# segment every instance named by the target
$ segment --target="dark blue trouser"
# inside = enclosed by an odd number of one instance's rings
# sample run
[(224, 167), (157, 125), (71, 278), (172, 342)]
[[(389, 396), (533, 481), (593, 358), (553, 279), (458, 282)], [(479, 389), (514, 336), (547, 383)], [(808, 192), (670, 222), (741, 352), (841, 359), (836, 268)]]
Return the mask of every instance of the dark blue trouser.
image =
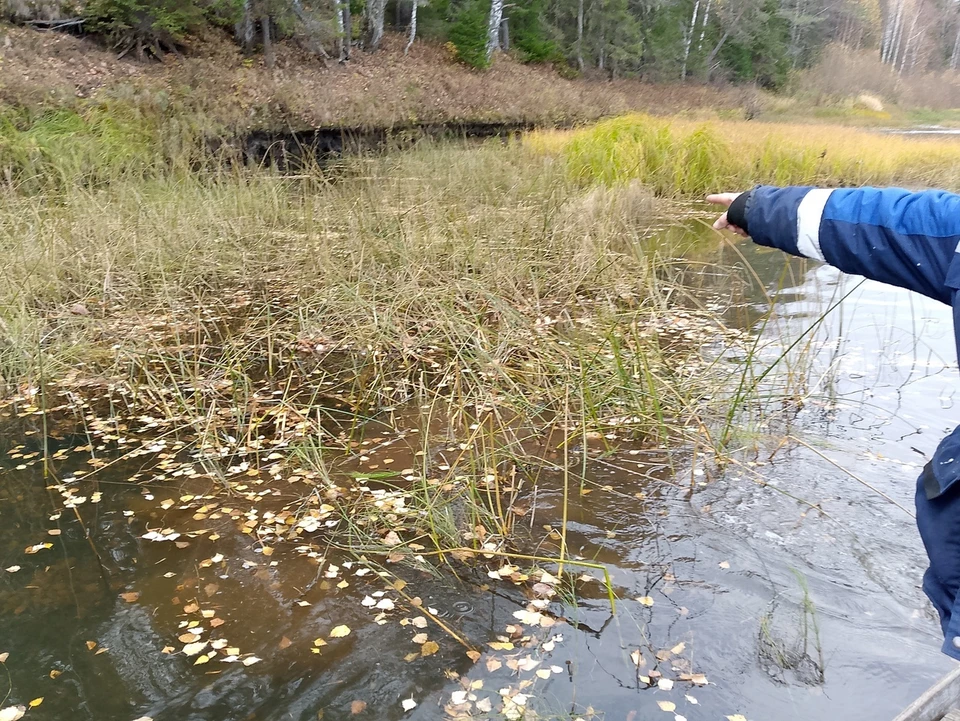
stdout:
[(944, 634), (943, 652), (960, 661), (960, 604), (957, 599), (960, 588), (960, 484), (954, 484), (943, 493), (929, 500), (924, 485), (929, 470), (925, 470), (918, 480), (916, 496), (917, 523), (930, 563), (923, 577), (923, 589), (940, 615), (942, 629)]

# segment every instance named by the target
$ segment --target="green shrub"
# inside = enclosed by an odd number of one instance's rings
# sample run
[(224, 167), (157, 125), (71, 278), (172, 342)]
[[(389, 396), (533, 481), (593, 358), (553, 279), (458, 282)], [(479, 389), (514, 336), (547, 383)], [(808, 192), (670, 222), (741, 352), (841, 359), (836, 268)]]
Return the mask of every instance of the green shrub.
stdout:
[(477, 68), (484, 68), (490, 65), (486, 54), (486, 49), (489, 3), (482, 0), (469, 0), (455, 10), (455, 18), (449, 32), (449, 39), (456, 49), (458, 58), (467, 65)]

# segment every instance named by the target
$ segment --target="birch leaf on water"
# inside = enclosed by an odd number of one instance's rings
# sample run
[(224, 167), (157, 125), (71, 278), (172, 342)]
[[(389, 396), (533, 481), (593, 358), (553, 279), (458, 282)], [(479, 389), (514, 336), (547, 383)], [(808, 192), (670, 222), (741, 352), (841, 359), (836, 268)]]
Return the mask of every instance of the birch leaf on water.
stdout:
[(0, 710), (0, 721), (19, 721), (24, 715), (26, 711), (26, 707), (23, 705), (18, 705), (16, 706), (10, 706)]
[(332, 629), (329, 635), (332, 638), (340, 638), (345, 637), (351, 633), (351, 629), (345, 625), (339, 625)]

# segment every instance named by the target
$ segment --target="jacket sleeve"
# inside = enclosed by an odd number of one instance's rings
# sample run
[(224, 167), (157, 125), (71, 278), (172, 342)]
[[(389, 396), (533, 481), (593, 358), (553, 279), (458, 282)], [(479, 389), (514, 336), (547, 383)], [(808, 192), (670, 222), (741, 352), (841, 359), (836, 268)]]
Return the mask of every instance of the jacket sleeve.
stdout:
[(953, 301), (953, 289), (947, 283), (947, 275), (960, 239), (960, 196), (942, 191), (913, 192), (895, 188), (824, 189), (820, 188), (758, 186), (742, 201), (731, 222), (739, 221), (757, 244), (781, 249), (791, 254), (823, 261), (843, 271), (918, 292), (948, 304)]
[[(730, 222), (746, 231), (758, 245), (777, 248), (794, 255), (824, 261), (843, 271), (914, 291), (953, 306), (955, 332), (960, 358), (960, 196), (942, 191), (913, 192), (894, 188), (831, 189), (760, 186), (738, 198), (727, 212)], [(940, 443), (921, 479), (927, 498), (935, 498), (960, 481), (960, 430), (960, 426)]]

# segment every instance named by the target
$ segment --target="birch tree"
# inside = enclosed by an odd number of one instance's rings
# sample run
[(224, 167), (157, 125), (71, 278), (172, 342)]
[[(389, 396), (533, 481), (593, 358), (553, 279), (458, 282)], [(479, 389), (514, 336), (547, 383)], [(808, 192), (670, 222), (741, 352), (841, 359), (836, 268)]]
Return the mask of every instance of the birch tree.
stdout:
[(368, 41), (367, 46), (369, 50), (374, 51), (378, 49), (382, 41), (384, 30), (384, 21), (386, 0), (367, 0)]
[(412, 0), (411, 17), (409, 27), (408, 41), (405, 47), (404, 52), (405, 56), (408, 53), (416, 38), (417, 27), (418, 9), (421, 0)]
[(487, 63), (489, 62), (495, 50), (499, 48), (500, 25), (503, 17), (503, 0), (491, 0), (491, 4), (489, 16), (487, 37), (486, 54)]
[(687, 68), (691, 45), (697, 22), (700, 5), (700, 0), (695, 0), (691, 20), (684, 37), (684, 47), (682, 67), (680, 78), (683, 81), (687, 75)]

